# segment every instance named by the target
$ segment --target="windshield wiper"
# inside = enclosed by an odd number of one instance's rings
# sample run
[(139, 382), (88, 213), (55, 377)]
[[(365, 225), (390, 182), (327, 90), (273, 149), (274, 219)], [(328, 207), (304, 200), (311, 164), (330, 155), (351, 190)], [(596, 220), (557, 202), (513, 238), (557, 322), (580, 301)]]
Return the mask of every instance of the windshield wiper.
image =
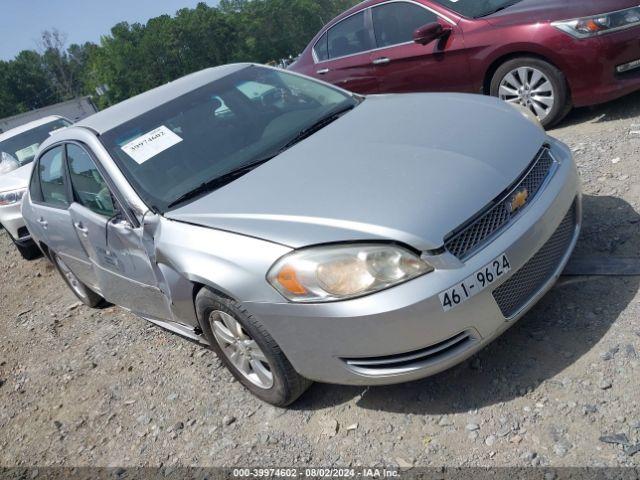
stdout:
[(168, 209), (192, 199), (213, 191), (226, 185), (241, 176), (251, 171), (274, 158), (293, 146), (334, 121), (347, 112), (353, 109), (356, 105), (350, 105), (334, 111), (323, 117), (312, 125), (302, 130), (292, 139), (274, 153), (268, 155), (261, 159), (242, 166), (213, 179), (203, 183), (194, 189), (184, 194), (167, 205)]
[(166, 206), (170, 208), (220, 188), (230, 183), (234, 180), (248, 173), (264, 163), (267, 162), (278, 154), (272, 155), (239, 167), (213, 179), (203, 183), (199, 186), (192, 190), (187, 192)]
[(336, 120), (349, 111), (356, 107), (353, 105), (349, 105), (347, 106), (331, 112), (310, 126), (302, 130), (283, 146), (279, 153), (281, 153), (291, 147), (312, 135), (314, 133), (325, 127)]

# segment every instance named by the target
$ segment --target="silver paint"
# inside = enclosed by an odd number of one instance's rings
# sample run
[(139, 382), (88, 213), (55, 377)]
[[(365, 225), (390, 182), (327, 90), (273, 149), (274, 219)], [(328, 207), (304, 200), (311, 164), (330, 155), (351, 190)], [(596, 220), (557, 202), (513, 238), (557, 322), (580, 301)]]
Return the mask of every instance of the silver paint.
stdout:
[[(369, 96), (359, 107), (268, 163), (223, 188), (163, 216), (151, 212), (126, 181), (95, 135), (159, 103), (239, 67), (202, 72), (86, 119), (83, 126), (66, 129), (50, 138), (43, 148), (65, 141), (80, 141), (93, 151), (128, 217), (118, 224), (93, 218), (74, 205), (68, 211), (35, 205), (27, 194), (23, 202), (23, 215), (35, 239), (59, 253), (74, 273), (101, 294), (158, 325), (195, 340), (201, 338), (193, 302), (198, 289), (205, 286), (242, 304), (268, 330), (299, 374), (318, 381), (348, 384), (387, 384), (429, 376), (459, 363), (507, 329), (551, 288), (573, 249), (581, 226), (576, 224), (575, 239), (553, 276), (515, 318), (505, 320), (489, 290), (445, 314), (438, 300), (438, 295), (505, 252), (512, 263), (512, 271), (496, 287), (520, 269), (551, 236), (576, 198), (580, 209), (580, 182), (570, 151), (503, 102), (494, 99), (462, 95)], [(350, 240), (379, 240), (405, 243), (418, 250), (436, 268), (434, 272), (387, 290), (353, 300), (323, 304), (289, 304), (264, 278), (278, 258), (299, 247)], [(447, 234), (468, 220), (515, 181), (546, 142), (560, 163), (542, 190), (509, 227), (464, 263), (439, 250)], [(473, 332), (471, 347), (451, 355), (439, 362), (399, 374), (365, 375), (352, 370), (341, 358), (374, 357), (414, 351), (442, 342), (463, 331)], [(90, 230), (84, 239), (73, 227), (73, 217)]]

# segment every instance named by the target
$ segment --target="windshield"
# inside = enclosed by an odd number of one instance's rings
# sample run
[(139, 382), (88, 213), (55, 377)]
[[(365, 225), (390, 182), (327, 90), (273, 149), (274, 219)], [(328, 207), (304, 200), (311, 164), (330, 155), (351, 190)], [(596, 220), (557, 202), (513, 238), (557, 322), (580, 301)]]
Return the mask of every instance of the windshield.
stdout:
[(17, 162), (18, 166), (23, 166), (32, 162), (41, 143), (48, 138), (53, 131), (69, 126), (69, 122), (63, 119), (58, 119), (34, 128), (10, 138), (4, 141), (0, 142), (0, 162), (9, 161)]
[(486, 16), (518, 3), (522, 0), (434, 0), (438, 3), (449, 9), (454, 11), (463, 16), (470, 18), (478, 18)]
[(354, 107), (359, 102), (354, 97), (318, 82), (282, 71), (250, 66), (173, 100), (102, 135), (101, 139), (129, 181), (147, 204), (163, 213), (191, 192), (245, 166), (268, 159), (292, 144), (292, 140), (305, 137), (301, 133), (335, 112)]

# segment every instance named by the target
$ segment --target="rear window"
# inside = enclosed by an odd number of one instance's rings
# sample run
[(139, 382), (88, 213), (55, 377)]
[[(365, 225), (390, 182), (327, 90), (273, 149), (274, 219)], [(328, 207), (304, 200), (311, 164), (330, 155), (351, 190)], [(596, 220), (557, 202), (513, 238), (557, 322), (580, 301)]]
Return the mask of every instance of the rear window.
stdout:
[(319, 39), (314, 48), (315, 53), (318, 61), (324, 61), (328, 60), (329, 56), (328, 49), (328, 34), (327, 32)]
[(58, 119), (27, 131), (1, 142), (0, 143), (0, 151), (11, 158), (16, 160), (19, 165), (23, 166), (32, 162), (41, 143), (48, 138), (51, 133), (59, 129), (69, 126), (69, 122), (63, 119)]

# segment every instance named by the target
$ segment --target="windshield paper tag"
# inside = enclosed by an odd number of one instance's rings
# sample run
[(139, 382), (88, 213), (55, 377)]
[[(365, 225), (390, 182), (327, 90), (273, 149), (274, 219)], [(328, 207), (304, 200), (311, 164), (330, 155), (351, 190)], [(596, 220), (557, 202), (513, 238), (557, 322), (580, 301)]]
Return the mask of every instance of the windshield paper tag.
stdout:
[(137, 138), (120, 148), (139, 164), (143, 163), (184, 140), (165, 126), (161, 126)]

